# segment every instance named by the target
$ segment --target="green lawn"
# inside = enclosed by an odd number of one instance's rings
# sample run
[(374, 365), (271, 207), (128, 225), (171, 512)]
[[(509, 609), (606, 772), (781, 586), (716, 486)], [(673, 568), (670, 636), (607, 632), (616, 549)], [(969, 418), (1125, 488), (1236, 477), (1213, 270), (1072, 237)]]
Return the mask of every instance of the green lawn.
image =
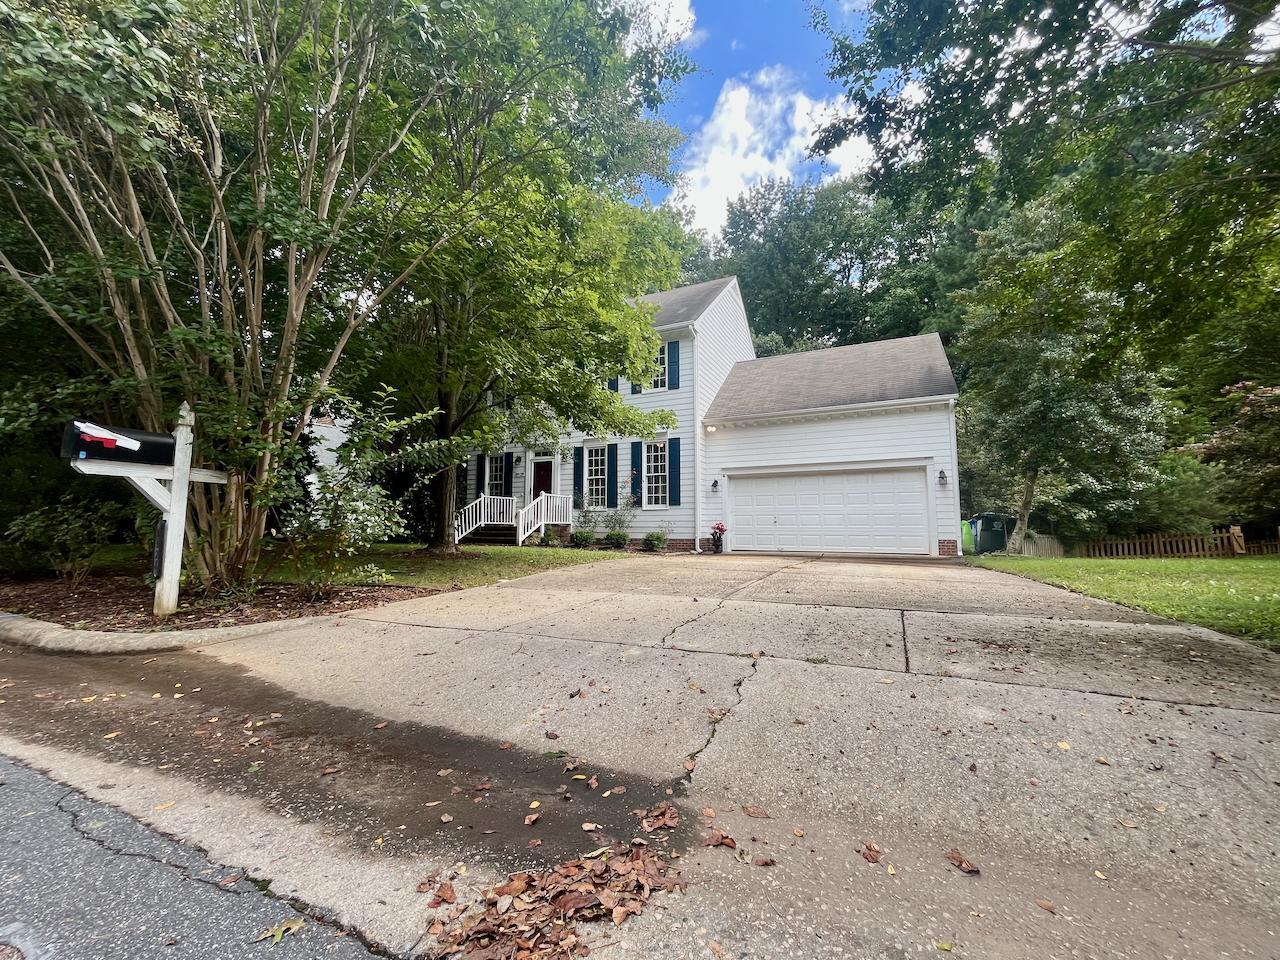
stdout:
[[(432, 588), (444, 590), (474, 587), (523, 576), (563, 566), (582, 564), (624, 555), (620, 553), (555, 547), (467, 546), (456, 556), (431, 555), (415, 544), (380, 544), (351, 559), (348, 569), (372, 563), (387, 573), (392, 584)], [(296, 580), (297, 572), (284, 562), (269, 571), (268, 579), (279, 581)]]
[(1056, 559), (985, 555), (970, 559), (976, 566), (1021, 575), (1162, 616), (1193, 623), (1238, 636), (1275, 651), (1280, 651), (1280, 556), (1201, 559)]

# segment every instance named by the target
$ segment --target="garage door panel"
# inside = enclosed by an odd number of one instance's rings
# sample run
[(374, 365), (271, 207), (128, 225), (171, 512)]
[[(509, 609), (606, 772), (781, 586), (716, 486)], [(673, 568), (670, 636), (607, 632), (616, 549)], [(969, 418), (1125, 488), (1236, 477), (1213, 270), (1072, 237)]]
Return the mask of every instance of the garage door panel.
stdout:
[(930, 553), (927, 491), (922, 468), (893, 469), (735, 478), (731, 482), (731, 500), (734, 511), (730, 540), (732, 549), (741, 550), (907, 554)]

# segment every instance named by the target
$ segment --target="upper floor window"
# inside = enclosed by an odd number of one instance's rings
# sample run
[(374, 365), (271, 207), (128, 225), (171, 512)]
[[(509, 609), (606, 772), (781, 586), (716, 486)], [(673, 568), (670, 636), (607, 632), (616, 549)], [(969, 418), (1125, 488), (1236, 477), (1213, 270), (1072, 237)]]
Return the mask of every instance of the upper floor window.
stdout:
[(607, 455), (605, 446), (586, 447), (584, 505), (588, 507), (605, 507), (607, 500)]
[(667, 506), (669, 502), (668, 464), (667, 445), (666, 441), (655, 441), (645, 443), (644, 483), (645, 507)]
[(657, 360), (658, 366), (658, 373), (654, 378), (651, 385), (653, 389), (666, 389), (668, 381), (667, 360), (667, 347), (665, 343), (660, 346)]
[(487, 465), (486, 488), (485, 492), (490, 496), (499, 497), (505, 495), (506, 472), (505, 467), (505, 458), (503, 454), (489, 456)]

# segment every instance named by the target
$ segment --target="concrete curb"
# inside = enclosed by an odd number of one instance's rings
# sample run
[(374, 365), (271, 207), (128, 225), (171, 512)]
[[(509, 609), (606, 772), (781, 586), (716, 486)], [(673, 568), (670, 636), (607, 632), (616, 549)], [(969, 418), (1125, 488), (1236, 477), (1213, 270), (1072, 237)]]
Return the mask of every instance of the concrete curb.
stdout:
[(177, 650), (251, 637), (285, 629), (333, 620), (332, 616), (302, 617), (235, 626), (147, 632), (80, 630), (11, 613), (0, 613), (0, 641), (50, 652), (93, 654), (126, 654)]

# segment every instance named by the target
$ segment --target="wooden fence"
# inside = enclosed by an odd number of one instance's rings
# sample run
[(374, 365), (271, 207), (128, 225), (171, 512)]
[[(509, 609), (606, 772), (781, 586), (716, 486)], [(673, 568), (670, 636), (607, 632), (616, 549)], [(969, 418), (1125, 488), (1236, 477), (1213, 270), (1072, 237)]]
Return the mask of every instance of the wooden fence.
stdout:
[(1151, 534), (1125, 538), (1113, 538), (1077, 543), (1072, 552), (1076, 556), (1096, 558), (1149, 557), (1217, 557), (1280, 552), (1280, 544), (1269, 541), (1247, 544), (1240, 526), (1233, 526), (1228, 529), (1215, 531), (1209, 535)]
[(1022, 544), (1022, 556), (1057, 558), (1067, 556), (1063, 543), (1054, 535), (1031, 532), (1025, 537)]

